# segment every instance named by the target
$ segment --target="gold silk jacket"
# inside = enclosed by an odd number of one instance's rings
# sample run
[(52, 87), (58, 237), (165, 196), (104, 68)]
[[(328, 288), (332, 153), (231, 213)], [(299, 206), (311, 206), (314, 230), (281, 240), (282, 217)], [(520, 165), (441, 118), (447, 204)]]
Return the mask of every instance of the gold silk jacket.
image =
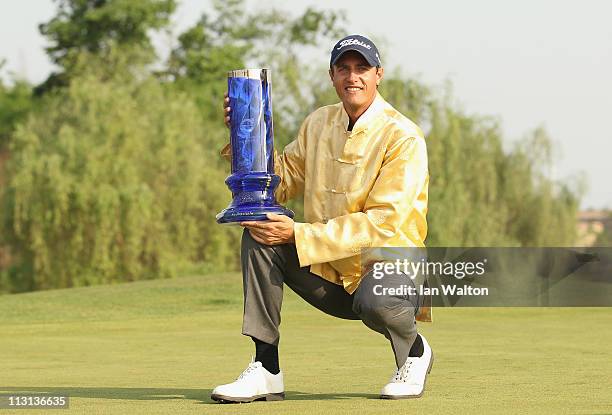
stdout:
[[(429, 181), (426, 144), (422, 131), (416, 124), (401, 114), (378, 94), (364, 114), (359, 118), (351, 131), (347, 131), (349, 118), (341, 103), (320, 108), (309, 115), (303, 123), (295, 140), (286, 146), (281, 156), (275, 153), (275, 172), (282, 179), (275, 195), (279, 203), (303, 194), (305, 223), (294, 223), (295, 243), (301, 267), (310, 265), (310, 271), (329, 281), (343, 286), (351, 294), (357, 289), (361, 278), (360, 250), (364, 247), (423, 247), (427, 231), (426, 219)], [(418, 320), (430, 321), (430, 309), (426, 306), (420, 310)], [(228, 144), (220, 153), (227, 158), (232, 154)]]

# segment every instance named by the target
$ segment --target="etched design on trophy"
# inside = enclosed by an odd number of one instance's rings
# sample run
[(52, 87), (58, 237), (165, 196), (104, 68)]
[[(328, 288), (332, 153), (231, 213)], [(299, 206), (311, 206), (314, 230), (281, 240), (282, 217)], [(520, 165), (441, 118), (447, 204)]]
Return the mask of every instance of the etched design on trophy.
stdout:
[(271, 82), (269, 69), (242, 69), (228, 72), (228, 94), (231, 108), (230, 141), (232, 152), (232, 163), (231, 174), (225, 181), (232, 193), (232, 201), (229, 207), (218, 214), (216, 218), (218, 223), (233, 223), (252, 220), (267, 220), (266, 213), (283, 214), (293, 218), (293, 212), (277, 203), (273, 194), (281, 180), (274, 172), (273, 122), (272, 117)]

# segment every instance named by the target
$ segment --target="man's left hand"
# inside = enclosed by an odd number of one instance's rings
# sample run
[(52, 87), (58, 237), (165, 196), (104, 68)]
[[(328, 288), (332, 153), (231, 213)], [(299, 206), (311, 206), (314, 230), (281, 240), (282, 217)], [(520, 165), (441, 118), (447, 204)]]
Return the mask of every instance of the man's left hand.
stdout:
[(294, 235), (294, 221), (290, 217), (283, 215), (271, 214), (267, 214), (268, 221), (251, 221), (241, 222), (240, 225), (246, 227), (249, 231), (254, 240), (262, 244), (269, 245), (275, 245), (295, 242)]

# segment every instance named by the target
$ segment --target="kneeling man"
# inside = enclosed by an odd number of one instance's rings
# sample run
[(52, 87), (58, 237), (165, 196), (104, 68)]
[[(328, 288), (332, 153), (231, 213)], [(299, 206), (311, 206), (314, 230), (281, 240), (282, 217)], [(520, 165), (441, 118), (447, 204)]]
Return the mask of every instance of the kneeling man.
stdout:
[[(341, 102), (320, 108), (307, 117), (300, 128), (298, 136), (275, 160), (275, 172), (282, 179), (275, 196), (280, 203), (297, 196), (303, 196), (305, 223), (298, 223), (285, 216), (269, 215), (269, 222), (245, 222), (241, 250), (244, 296), (243, 334), (251, 337), (255, 344), (255, 358), (235, 382), (215, 387), (211, 399), (222, 402), (250, 402), (256, 400), (279, 400), (284, 398), (283, 375), (279, 367), (278, 346), (284, 283), (313, 306), (326, 313), (339, 318), (363, 321), (367, 327), (384, 335), (390, 342), (397, 369), (388, 384), (382, 388), (381, 398), (392, 399), (420, 397), (433, 362), (433, 353), (425, 338), (417, 332), (415, 319), (422, 303), (418, 290), (423, 280), (411, 279), (400, 273), (388, 275), (381, 279), (374, 278), (371, 266), (362, 267), (359, 253), (362, 249), (372, 247), (423, 247), (427, 229), (428, 173), (426, 144), (420, 128), (385, 101), (376, 89), (384, 76), (379, 52), (373, 42), (363, 36), (351, 35), (339, 41), (332, 49), (329, 74)], [(231, 107), (225, 98), (225, 123), (229, 123)], [(411, 284), (416, 290), (392, 289)], [(222, 151), (223, 156), (231, 156), (227, 145)]]

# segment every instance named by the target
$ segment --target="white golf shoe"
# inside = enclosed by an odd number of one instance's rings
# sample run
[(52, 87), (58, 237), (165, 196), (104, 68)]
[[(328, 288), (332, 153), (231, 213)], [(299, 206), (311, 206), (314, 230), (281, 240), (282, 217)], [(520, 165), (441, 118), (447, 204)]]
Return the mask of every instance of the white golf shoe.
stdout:
[(427, 375), (431, 370), (433, 363), (433, 353), (426, 339), (421, 335), (424, 350), (421, 357), (408, 357), (404, 365), (396, 371), (388, 384), (383, 387), (380, 398), (383, 399), (399, 399), (418, 398), (423, 395)]
[(212, 391), (211, 398), (216, 401), (223, 403), (244, 403), (258, 400), (275, 401), (284, 399), (284, 387), (282, 371), (275, 375), (272, 374), (265, 369), (260, 362), (252, 361), (244, 371), (234, 382), (218, 386)]

